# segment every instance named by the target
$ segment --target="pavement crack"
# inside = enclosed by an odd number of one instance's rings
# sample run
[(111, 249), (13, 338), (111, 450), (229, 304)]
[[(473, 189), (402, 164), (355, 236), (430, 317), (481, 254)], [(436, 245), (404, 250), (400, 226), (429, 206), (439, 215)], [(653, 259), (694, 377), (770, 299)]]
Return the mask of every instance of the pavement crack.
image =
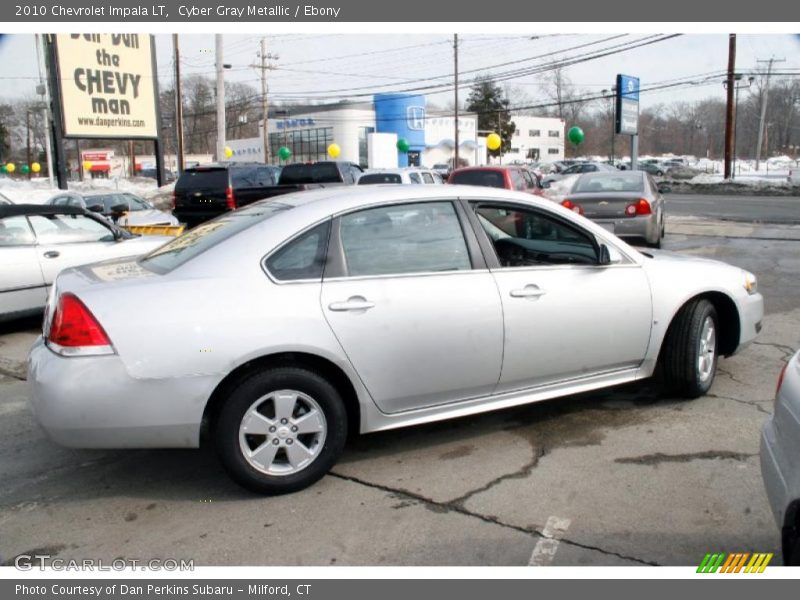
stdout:
[[(407, 501), (412, 501), (423, 504), (437, 512), (452, 512), (468, 517), (477, 519), (488, 524), (494, 525), (541, 539), (549, 539), (541, 531), (533, 527), (522, 527), (502, 521), (499, 517), (492, 515), (486, 515), (469, 510), (455, 500), (444, 502), (437, 501), (420, 494), (401, 488), (393, 488), (386, 485), (370, 482), (359, 478), (330, 471), (328, 475), (335, 478), (385, 492), (396, 497), (402, 498)], [(595, 546), (574, 541), (567, 538), (560, 538), (561, 543), (615, 557), (642, 565), (653, 566), (660, 566), (658, 563), (630, 556)]]
[(771, 402), (771, 400), (759, 401), (757, 400), (749, 401), (727, 396), (725, 396), (714, 394), (706, 394), (706, 397), (727, 400), (754, 407), (757, 411), (767, 415), (773, 414), (762, 406), (761, 407), (761, 402)]
[(724, 368), (717, 366), (717, 372), (730, 378), (734, 382), (743, 386), (748, 384), (736, 378), (731, 372), (724, 369)]
[(633, 457), (623, 457), (614, 459), (614, 463), (656, 466), (662, 463), (685, 463), (697, 460), (709, 460), (726, 459), (739, 461), (743, 461), (759, 455), (722, 450), (709, 450), (701, 452), (678, 454), (671, 454), (657, 453)]
[(450, 501), (454, 505), (463, 506), (467, 500), (476, 495), (484, 492), (494, 487), (507, 480), (524, 478), (530, 475), (532, 471), (536, 468), (540, 459), (546, 454), (546, 450), (544, 446), (534, 446), (531, 459), (524, 465), (515, 471), (504, 474), (490, 481), (484, 485)]
[(753, 341), (752, 343), (755, 345), (762, 346), (771, 347), (783, 352), (784, 356), (781, 358), (786, 361), (793, 356), (796, 350), (791, 347), (787, 345), (769, 342), (765, 342)]

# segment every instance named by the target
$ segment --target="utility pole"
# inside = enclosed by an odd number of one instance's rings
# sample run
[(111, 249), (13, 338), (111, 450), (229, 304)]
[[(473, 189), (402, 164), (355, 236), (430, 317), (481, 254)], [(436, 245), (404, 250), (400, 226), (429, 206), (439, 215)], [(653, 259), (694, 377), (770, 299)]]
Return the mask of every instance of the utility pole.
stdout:
[(223, 58), (223, 40), (221, 34), (215, 34), (216, 81), (216, 108), (217, 130), (216, 157), (218, 162), (222, 162), (225, 158), (225, 141), (226, 134), (225, 111), (224, 65)]
[(766, 77), (765, 86), (762, 97), (758, 136), (756, 150), (755, 168), (758, 172), (761, 155), (764, 133), (766, 112), (767, 108), (768, 96), (772, 67), (775, 62), (785, 62), (785, 59), (781, 59), (777, 60), (773, 57), (768, 60), (756, 60), (760, 63), (768, 63), (768, 67)]
[(458, 95), (459, 79), (458, 56), (458, 35), (454, 33), (454, 99), (455, 103), (454, 114), (454, 140), (455, 148), (453, 169), (459, 168), (459, 146), (460, 142), (459, 137), (459, 104)]
[(729, 34), (729, 51), (726, 88), (727, 95), (726, 112), (725, 135), (724, 164), (724, 179), (731, 179), (732, 173), (732, 162), (734, 138), (733, 133), (734, 109), (735, 79), (736, 34)]
[(27, 178), (30, 180), (32, 176), (32, 172), (30, 168), (32, 162), (31, 145), (31, 110), (29, 107), (26, 111), (27, 142), (26, 155), (27, 164), (28, 168)]
[(260, 56), (261, 60), (260, 65), (255, 64), (250, 66), (261, 70), (261, 95), (262, 103), (263, 125), (262, 134), (264, 150), (264, 163), (269, 165), (272, 161), (270, 144), (269, 144), (268, 121), (268, 95), (267, 72), (275, 68), (268, 60), (273, 59), (277, 60), (280, 56), (267, 53), (266, 46), (266, 38), (262, 36), (260, 48)]
[(177, 142), (176, 152), (177, 174), (182, 175), (185, 163), (184, 150), (183, 112), (182, 101), (182, 90), (180, 66), (180, 54), (178, 33), (173, 34), (175, 91), (175, 118)]

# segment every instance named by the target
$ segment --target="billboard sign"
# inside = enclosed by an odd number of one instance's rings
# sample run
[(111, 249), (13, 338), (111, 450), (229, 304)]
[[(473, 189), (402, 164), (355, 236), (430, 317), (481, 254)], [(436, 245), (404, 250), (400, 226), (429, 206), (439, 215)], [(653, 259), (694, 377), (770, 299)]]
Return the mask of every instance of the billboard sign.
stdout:
[(101, 33), (97, 34), (56, 34), (56, 56), (63, 121), (64, 137), (93, 138), (151, 139), (158, 137), (158, 116), (155, 78), (156, 74), (151, 35), (147, 34), (121, 34)]
[(639, 102), (640, 82), (639, 78), (618, 74), (616, 81), (616, 133), (631, 135), (636, 135), (638, 132), (639, 110)]

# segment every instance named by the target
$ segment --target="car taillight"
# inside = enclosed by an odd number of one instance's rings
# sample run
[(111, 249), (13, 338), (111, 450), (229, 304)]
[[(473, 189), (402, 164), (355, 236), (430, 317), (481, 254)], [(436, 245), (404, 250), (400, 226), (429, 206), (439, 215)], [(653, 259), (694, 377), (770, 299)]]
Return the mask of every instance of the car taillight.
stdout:
[(644, 198), (640, 198), (637, 202), (627, 205), (625, 209), (625, 216), (639, 216), (648, 215), (652, 214), (651, 204)]
[(572, 211), (582, 215), (584, 214), (583, 208), (579, 205), (575, 203), (568, 199), (562, 201), (561, 205), (565, 208)]
[(48, 344), (52, 350), (63, 355), (98, 354), (110, 354), (114, 352), (109, 339), (103, 328), (85, 305), (74, 294), (66, 293), (60, 296), (53, 315), (47, 337)]
[(236, 202), (233, 190), (233, 188), (229, 186), (226, 191), (226, 204), (228, 209), (233, 210), (237, 208)]
[(779, 393), (783, 383), (785, 376), (786, 371), (789, 363), (787, 362), (782, 368), (779, 375), (776, 388), (775, 396), (777, 397)]

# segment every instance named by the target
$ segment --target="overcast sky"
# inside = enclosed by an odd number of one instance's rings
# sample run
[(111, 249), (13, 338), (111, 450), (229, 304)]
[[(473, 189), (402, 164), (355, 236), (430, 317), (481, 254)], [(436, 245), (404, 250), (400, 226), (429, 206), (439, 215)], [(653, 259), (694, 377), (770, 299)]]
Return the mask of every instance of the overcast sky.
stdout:
[[(280, 56), (271, 62), (277, 67), (268, 74), (271, 101), (312, 98), (316, 101), (367, 98), (354, 95), (452, 83), (452, 35), (411, 35), (293, 34), (267, 37), (268, 52)], [(643, 87), (688, 78), (695, 83), (642, 94), (642, 107), (679, 100), (696, 100), (708, 97), (724, 98), (721, 73), (727, 67), (728, 35), (685, 35), (567, 67), (566, 73), (577, 88), (599, 93), (613, 85), (617, 72), (641, 77)], [(481, 73), (488, 74), (533, 67), (557, 60), (644, 41), (650, 34), (611, 35), (533, 35), (460, 35), (459, 70), (465, 80)], [(33, 96), (39, 73), (33, 35), (0, 35), (0, 98)], [(756, 60), (787, 59), (775, 67), (800, 73), (800, 37), (780, 34), (760, 35), (738, 35), (737, 70), (745, 72), (766, 68)], [(260, 35), (225, 35), (224, 40), (224, 61), (233, 67), (226, 71), (226, 80), (246, 82), (260, 90), (259, 72), (250, 66), (258, 60)], [(180, 35), (183, 75), (202, 74), (214, 77), (214, 35)], [(504, 83), (526, 97), (514, 96), (512, 102), (542, 103), (541, 75), (516, 76)], [(173, 62), (171, 35), (156, 35), (160, 84), (171, 85)], [(432, 88), (428, 98), (443, 106), (452, 100), (452, 92), (442, 93)]]

